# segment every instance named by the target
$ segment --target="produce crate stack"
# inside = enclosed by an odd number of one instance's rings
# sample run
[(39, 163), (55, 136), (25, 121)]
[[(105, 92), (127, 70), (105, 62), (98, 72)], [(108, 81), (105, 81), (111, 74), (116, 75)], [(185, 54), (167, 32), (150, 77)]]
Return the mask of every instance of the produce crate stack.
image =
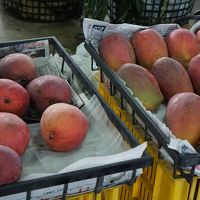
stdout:
[[(116, 130), (118, 141), (121, 141), (123, 153), (129, 152), (137, 148), (142, 147), (141, 157), (133, 158), (133, 154), (129, 159), (119, 161), (119, 154), (112, 153), (117, 155), (115, 162), (109, 162), (112, 156), (110, 150), (108, 153), (111, 157), (106, 157), (102, 157), (107, 161), (103, 164), (97, 164), (100, 160), (101, 156), (97, 156), (90, 164), (90, 166), (83, 167), (89, 162), (89, 160), (81, 167), (80, 163), (75, 168), (74, 161), (71, 166), (71, 169), (65, 170), (58, 173), (49, 174), (37, 176), (33, 178), (34, 171), (24, 179), (24, 173), (27, 173), (27, 168), (23, 164), (22, 168), (26, 169), (23, 174), (22, 180), (4, 184), (0, 180), (0, 199), (31, 199), (35, 198), (40, 199), (61, 199), (78, 200), (85, 199), (112, 200), (122, 199), (127, 200), (132, 199), (132, 187), (137, 179), (143, 168), (152, 165), (152, 159), (146, 151), (146, 143), (140, 145), (136, 139), (100, 95), (96, 89), (67, 52), (58, 40), (54, 37), (47, 37), (43, 38), (36, 38), (10, 42), (0, 43), (0, 51), (2, 60), (9, 54), (19, 52), (27, 54), (37, 63), (38, 71), (38, 78), (48, 75), (54, 74), (57, 78), (61, 77), (68, 82), (72, 92), (72, 105), (81, 110), (88, 117), (89, 123), (89, 130), (93, 128), (100, 123), (100, 127), (104, 128), (104, 123), (100, 121), (96, 124), (97, 115), (103, 112), (102, 118), (106, 117), (107, 121), (105, 123), (107, 125), (106, 130), (96, 129), (92, 132), (98, 132), (101, 137), (104, 132), (109, 134), (109, 130)], [(21, 118), (30, 126), (37, 126), (44, 114), (39, 113), (31, 106), (30, 111)], [(64, 152), (55, 152), (56, 156), (54, 160), (56, 164), (65, 162), (63, 158)], [(25, 157), (27, 151), (23, 156), (23, 161), (28, 158), (28, 164), (31, 160), (35, 162), (36, 157)], [(93, 110), (98, 108), (99, 113), (91, 112), (90, 106), (93, 106)], [(38, 146), (39, 150), (43, 145), (40, 138)], [(44, 166), (52, 168), (50, 161)], [(53, 139), (54, 136), (52, 132), (48, 139)], [(32, 140), (37, 145), (37, 136)], [(103, 139), (98, 139), (98, 144), (102, 144)], [(27, 150), (29, 155), (31, 149), (29, 145)], [(86, 161), (88, 158), (94, 159), (92, 156), (86, 156)], [(81, 148), (76, 150), (73, 154), (79, 152)], [(48, 145), (44, 148), (50, 150)], [(35, 163), (29, 167), (34, 168)], [(47, 159), (46, 154), (42, 159)], [(48, 116), (55, 118), (55, 111), (53, 116)], [(97, 150), (97, 144), (93, 144)], [(95, 157), (95, 151), (91, 154)], [(39, 164), (43, 162), (41, 158)], [(70, 151), (66, 154), (70, 155)], [(63, 160), (60, 160), (60, 155)], [(55, 146), (50, 148), (56, 148)]]
[[(181, 18), (191, 15), (195, 0), (168, 0), (160, 1), (162, 0), (157, 1), (151, 0), (131, 1), (127, 1), (109, 0), (108, 3), (108, 14), (112, 23), (131, 23), (141, 25), (152, 25), (160, 23), (172, 23)], [(186, 23), (186, 21), (183, 22)]]
[(57, 1), (48, 0), (42, 1), (44, 0), (13, 0), (11, 1), (7, 0), (3, 0), (2, 3), (3, 7), (9, 12), (14, 15), (23, 19), (31, 21), (46, 22), (55, 22), (72, 19), (73, 18), (79, 18), (81, 15), (82, 10), (81, 3), (79, 0), (55, 0)]
[[(158, 123), (154, 116), (145, 107), (142, 100), (135, 94), (139, 94), (128, 86), (128, 81), (123, 80), (119, 72), (123, 64), (128, 66), (132, 57), (126, 56), (131, 54), (128, 50), (123, 47), (127, 45), (119, 39), (119, 34), (123, 35), (127, 42), (135, 33), (139, 35), (141, 31), (154, 29), (163, 37), (165, 37), (174, 30), (184, 30), (177, 24), (162, 24), (149, 27), (145, 27), (129, 24), (112, 24), (90, 19), (85, 19), (83, 25), (85, 36), (85, 47), (91, 57), (91, 70), (97, 70), (95, 76), (99, 93), (107, 101), (110, 106), (126, 125), (136, 138), (140, 142), (148, 141), (148, 151), (154, 158), (152, 166), (145, 168), (144, 173), (137, 179), (136, 183), (132, 189), (132, 198), (139, 199), (171, 200), (174, 199), (179, 200), (200, 199), (200, 178), (193, 173), (199, 168), (200, 160), (200, 154), (198, 148), (192, 153), (181, 153), (174, 149), (170, 148), (171, 136), (167, 135), (169, 129), (166, 130), (166, 125)], [(148, 42), (152, 44), (142, 50), (140, 53), (145, 56), (146, 54), (151, 59), (152, 52), (162, 52), (161, 48), (158, 51), (154, 49), (155, 42)], [(195, 40), (195, 45), (199, 45), (196, 36), (192, 33)], [(139, 42), (133, 49), (137, 51), (140, 45)], [(146, 42), (144, 39), (139, 41), (142, 45)], [(136, 52), (136, 65), (139, 59)], [(106, 48), (101, 49), (104, 44), (109, 46)], [(116, 52), (121, 52), (122, 57)], [(182, 37), (181, 43), (185, 43)], [(111, 40), (112, 34), (115, 39)], [(119, 62), (124, 62), (121, 66)], [(196, 28), (195, 35), (198, 32)], [(106, 40), (103, 44), (103, 38)], [(197, 51), (200, 52), (199, 46)], [(185, 145), (182, 149), (187, 148)], [(129, 62), (123, 61), (127, 59)], [(119, 70), (117, 67), (119, 63)], [(169, 75), (165, 73), (166, 77)], [(130, 77), (133, 78), (134, 74)], [(185, 32), (191, 32), (187, 30)]]

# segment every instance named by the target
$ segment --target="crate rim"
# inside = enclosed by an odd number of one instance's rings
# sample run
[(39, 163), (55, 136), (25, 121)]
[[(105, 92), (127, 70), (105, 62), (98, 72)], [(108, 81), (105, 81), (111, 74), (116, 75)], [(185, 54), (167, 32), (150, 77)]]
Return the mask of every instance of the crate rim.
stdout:
[[(19, 193), (21, 192), (25, 192), (29, 191), (33, 189), (39, 189), (47, 187), (70, 183), (71, 182), (82, 180), (90, 178), (99, 178), (105, 175), (116, 173), (129, 170), (134, 170), (145, 167), (151, 166), (152, 162), (152, 158), (145, 150), (141, 158), (125, 161), (107, 165), (90, 168), (59, 174), (54, 175), (25, 181), (17, 182), (5, 185), (0, 186), (0, 197), (2, 196)], [(62, 45), (55, 36), (51, 36), (47, 37), (43, 37), (12, 41), (2, 42), (0, 44), (0, 48), (3, 47), (15, 45), (19, 44), (44, 40), (48, 40), (50, 44), (54, 45), (54, 47), (67, 63), (72, 70), (72, 71), (77, 77), (81, 78), (84, 83), (86, 88), (91, 95), (96, 95), (98, 99), (104, 108), (109, 118), (116, 127), (121, 130), (121, 136), (130, 142), (129, 145), (131, 146), (140, 145), (137, 141), (122, 122), (121, 122), (119, 118), (110, 108), (107, 104), (105, 100), (99, 95), (95, 87), (91, 84), (89, 80), (86, 76), (81, 70)], [(48, 179), (52, 179), (53, 183)]]

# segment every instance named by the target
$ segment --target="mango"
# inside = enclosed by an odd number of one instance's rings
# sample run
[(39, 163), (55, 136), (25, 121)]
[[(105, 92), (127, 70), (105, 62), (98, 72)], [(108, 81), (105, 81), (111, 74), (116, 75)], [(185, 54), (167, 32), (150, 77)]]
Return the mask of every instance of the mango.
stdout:
[(9, 79), (15, 81), (21, 85), (24, 86), (32, 80), (37, 77), (37, 71), (36, 66), (34, 63), (33, 59), (29, 56), (25, 54), (21, 53), (12, 53), (8, 55), (7, 55), (0, 60), (0, 78)]
[(48, 147), (54, 151), (59, 152), (68, 152), (77, 148), (81, 145), (85, 138), (88, 132), (89, 128), (89, 121), (86, 115), (78, 108), (76, 106), (65, 103), (56, 103), (54, 104), (49, 106), (43, 113), (40, 122), (40, 129), (41, 135), (44, 141), (48, 146)]
[(173, 96), (178, 93), (185, 92), (194, 92), (193, 88), (192, 83), (186, 70), (179, 62), (171, 58), (167, 57), (163, 57), (155, 61), (151, 70), (152, 73), (156, 79), (159, 85), (163, 95), (167, 101)]
[(163, 102), (164, 98), (161, 92), (158, 84), (154, 76), (146, 69), (141, 66), (140, 66), (136, 64), (129, 63), (122, 65), (120, 69), (116, 73), (126, 82), (126, 86), (132, 90), (133, 91), (133, 95), (139, 99), (147, 110), (156, 110), (160, 105)]
[(130, 41), (132, 46), (134, 50), (136, 55), (137, 63), (142, 66), (149, 70), (150, 70), (154, 62), (159, 58), (168, 56), (168, 53), (167, 46), (164, 39), (160, 34), (160, 33), (154, 30), (149, 28), (144, 30), (135, 32), (131, 37)]
[(21, 177), (22, 171), (23, 165), (22, 167), (22, 162), (20, 157), (14, 150), (7, 146), (1, 145), (0, 146), (0, 186), (6, 184), (12, 183), (16, 181)]
[(190, 64), (189, 62), (188, 73), (189, 75), (193, 85), (195, 93), (199, 95), (200, 95), (200, 54), (197, 55), (191, 59)]
[(200, 117), (199, 119), (200, 113), (200, 97), (196, 94), (188, 92), (183, 92), (185, 93), (179, 93), (173, 96), (168, 103), (166, 111), (166, 123), (169, 128), (176, 137), (181, 139), (185, 139), (189, 141), (192, 145), (196, 146), (200, 140)]
[(199, 42), (200, 42), (200, 30), (198, 30), (195, 34)]
[(122, 65), (126, 63), (135, 63), (136, 61), (135, 57), (135, 53), (130, 43), (130, 41), (121, 34), (119, 33), (113, 33), (113, 34), (106, 36), (100, 41), (99, 48), (99, 54), (108, 65), (109, 67), (115, 71), (117, 71), (121, 66)]
[(194, 33), (186, 29), (180, 28), (181, 29), (176, 29), (172, 31), (167, 35), (166, 39), (166, 43), (168, 48), (169, 56), (180, 62), (187, 70), (188, 68), (188, 66), (191, 59), (195, 56), (200, 53), (200, 43), (199, 43), (197, 38)]

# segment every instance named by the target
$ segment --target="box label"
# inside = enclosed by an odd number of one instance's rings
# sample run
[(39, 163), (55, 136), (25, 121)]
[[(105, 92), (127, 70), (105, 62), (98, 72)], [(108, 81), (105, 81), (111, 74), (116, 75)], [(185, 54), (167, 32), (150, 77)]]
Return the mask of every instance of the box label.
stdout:
[(85, 193), (89, 192), (94, 191), (94, 190), (96, 186), (97, 178), (90, 178), (92, 179), (88, 179), (80, 181), (73, 182), (68, 184), (67, 196), (68, 195), (78, 194), (81, 193)]

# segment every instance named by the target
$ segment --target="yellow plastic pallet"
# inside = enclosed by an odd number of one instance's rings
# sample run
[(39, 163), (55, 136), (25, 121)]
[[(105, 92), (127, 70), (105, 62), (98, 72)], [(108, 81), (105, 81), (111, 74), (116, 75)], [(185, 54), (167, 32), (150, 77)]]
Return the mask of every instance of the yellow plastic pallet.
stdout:
[[(152, 166), (144, 169), (143, 174), (139, 177), (135, 183), (132, 188), (132, 192), (129, 191), (131, 195), (131, 200), (135, 199), (142, 200), (200, 200), (200, 178), (195, 176), (191, 185), (184, 179), (174, 179), (173, 176), (172, 167), (169, 163), (158, 160), (158, 156), (157, 147), (150, 142), (147, 150), (154, 159)], [(145, 141), (144, 137), (143, 130), (137, 127), (133, 126), (128, 113), (120, 108), (120, 104), (116, 98), (117, 97), (111, 96), (103, 84), (99, 80), (98, 76), (97, 74), (98, 88), (99, 94), (104, 98), (113, 110), (121, 119), (138, 140), (140, 143)]]
[(122, 186), (117, 186), (106, 189), (105, 189), (99, 193), (98, 194), (92, 193), (83, 194), (71, 197), (68, 197), (66, 200), (100, 200), (140, 200), (137, 198), (132, 196), (132, 191), (133, 193), (132, 187), (131, 187), (127, 185), (120, 185)]
[(93, 193), (88, 193), (84, 194), (78, 195), (71, 197), (67, 197), (66, 200), (93, 200), (94, 198), (94, 196), (96, 200), (101, 200), (101, 198), (96, 198), (96, 195)]

